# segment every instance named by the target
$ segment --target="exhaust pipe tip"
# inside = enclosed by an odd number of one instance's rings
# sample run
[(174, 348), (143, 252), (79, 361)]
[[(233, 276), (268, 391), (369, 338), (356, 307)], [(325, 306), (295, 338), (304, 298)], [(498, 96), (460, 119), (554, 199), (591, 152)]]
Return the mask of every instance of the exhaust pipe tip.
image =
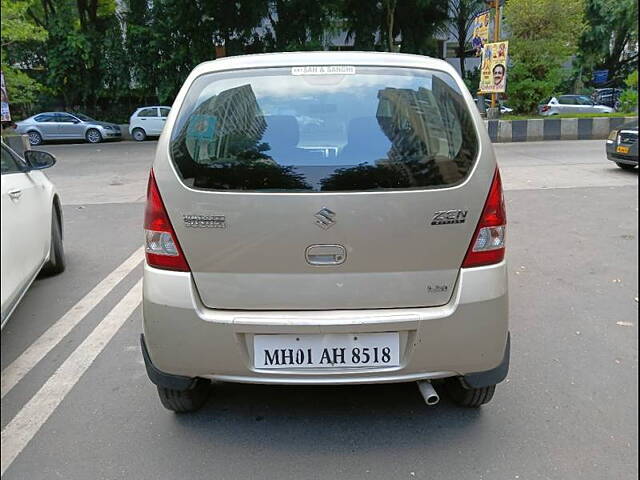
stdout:
[(430, 381), (427, 380), (417, 381), (418, 388), (425, 402), (429, 406), (433, 406), (439, 403), (440, 399), (439, 395), (433, 387)]

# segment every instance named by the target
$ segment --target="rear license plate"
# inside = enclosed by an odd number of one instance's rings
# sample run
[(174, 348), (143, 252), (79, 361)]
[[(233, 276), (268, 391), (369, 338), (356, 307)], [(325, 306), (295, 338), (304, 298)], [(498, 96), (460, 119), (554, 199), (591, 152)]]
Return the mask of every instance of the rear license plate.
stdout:
[(380, 333), (337, 334), (317, 335), (313, 334), (299, 335), (254, 335), (254, 368), (268, 369), (289, 368), (319, 368), (390, 367), (399, 365), (399, 336), (398, 332)]
[(621, 153), (626, 154), (629, 152), (629, 147), (625, 146), (617, 146), (616, 151), (617, 153)]

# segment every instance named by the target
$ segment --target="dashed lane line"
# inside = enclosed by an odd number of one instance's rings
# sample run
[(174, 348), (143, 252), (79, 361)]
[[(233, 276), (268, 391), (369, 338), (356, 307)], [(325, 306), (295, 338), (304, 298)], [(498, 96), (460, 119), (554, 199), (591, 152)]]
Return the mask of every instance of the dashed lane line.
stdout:
[(140, 279), (63, 363), (41, 388), (25, 405), (1, 432), (1, 467), (0, 476), (4, 474), (16, 458), (34, 437), (50, 416), (60, 404), (105, 347), (141, 303), (142, 287), (142, 279)]

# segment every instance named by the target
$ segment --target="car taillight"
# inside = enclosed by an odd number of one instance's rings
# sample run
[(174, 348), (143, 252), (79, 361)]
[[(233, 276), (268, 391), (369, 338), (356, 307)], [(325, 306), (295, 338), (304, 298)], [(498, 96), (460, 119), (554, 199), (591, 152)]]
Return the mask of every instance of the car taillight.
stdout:
[(144, 222), (145, 240), (145, 248), (147, 264), (155, 268), (186, 272), (190, 271), (186, 259), (178, 242), (158, 189), (152, 169), (149, 178)]
[(506, 216), (500, 172), (496, 169), (488, 196), (485, 203), (484, 208), (462, 266), (464, 268), (474, 267), (492, 264), (501, 262), (504, 258), (505, 250)]
[(544, 105), (543, 107), (542, 105), (541, 112), (545, 112), (549, 110), (551, 108), (547, 105)]

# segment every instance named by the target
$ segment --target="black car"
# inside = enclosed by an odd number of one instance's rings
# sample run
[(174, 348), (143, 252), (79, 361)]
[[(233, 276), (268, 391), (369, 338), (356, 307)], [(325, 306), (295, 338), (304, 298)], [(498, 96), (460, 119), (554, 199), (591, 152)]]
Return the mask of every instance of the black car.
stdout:
[(627, 123), (616, 129), (611, 132), (606, 142), (606, 148), (607, 158), (615, 163), (621, 168), (631, 170), (638, 166), (638, 122), (636, 121)]
[(603, 88), (597, 89), (592, 93), (592, 98), (595, 103), (608, 106), (617, 110), (620, 108), (620, 97), (623, 91), (622, 89), (616, 88)]

